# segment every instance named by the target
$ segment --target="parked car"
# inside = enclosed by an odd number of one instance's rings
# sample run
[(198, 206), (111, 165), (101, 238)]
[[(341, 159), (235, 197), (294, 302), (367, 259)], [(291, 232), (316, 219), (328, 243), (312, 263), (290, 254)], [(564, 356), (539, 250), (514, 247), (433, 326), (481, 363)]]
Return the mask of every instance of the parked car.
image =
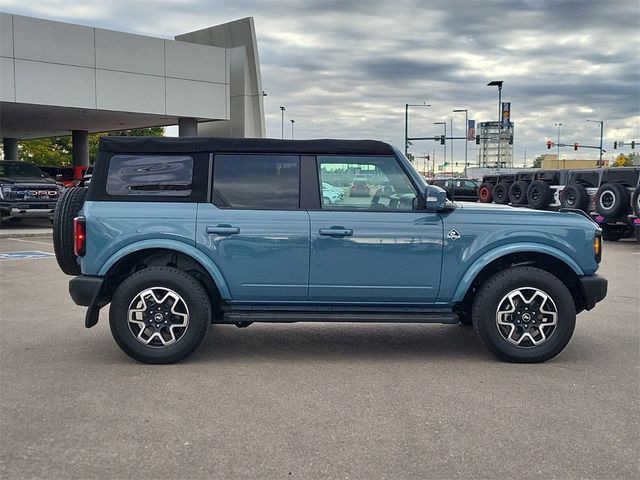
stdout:
[(52, 178), (35, 165), (26, 162), (16, 161), (0, 161), (0, 222), (7, 220), (18, 223), (23, 217), (42, 218), (52, 218), (56, 203), (59, 197), (60, 188)]
[(323, 192), (323, 200), (324, 204), (329, 205), (339, 202), (344, 198), (344, 194), (343, 190), (336, 187), (326, 182), (322, 182)]
[(474, 180), (466, 178), (457, 178), (453, 179), (449, 178), (450, 179), (434, 179), (429, 182), (430, 184), (438, 186), (444, 189), (447, 193), (447, 198), (458, 201), (469, 201), (474, 202), (478, 201), (478, 185)]
[[(573, 335), (577, 313), (591, 309), (606, 296), (607, 281), (596, 274), (601, 256), (601, 230), (587, 215), (578, 211), (551, 212), (466, 202), (449, 202), (442, 188), (426, 184), (401, 152), (386, 143), (371, 141), (173, 138), (103, 137), (90, 187), (66, 189), (56, 208), (53, 238), (57, 261), (64, 272), (74, 276), (68, 288), (75, 303), (87, 307), (85, 327), (96, 326), (100, 309), (110, 303), (109, 322), (115, 341), (128, 356), (146, 363), (172, 363), (189, 356), (202, 341), (209, 324), (233, 324), (243, 328), (254, 322), (410, 322), (472, 325), (490, 351), (505, 360), (515, 362), (542, 362), (560, 353)], [(347, 170), (353, 166), (370, 172), (379, 187), (371, 201), (322, 204), (324, 173)]]
[(81, 184), (86, 171), (90, 167), (84, 166), (66, 166), (62, 167), (43, 166), (38, 167), (51, 177), (54, 178), (59, 185), (65, 188), (82, 185)]
[(364, 176), (355, 176), (350, 186), (350, 197), (368, 197), (371, 195), (370, 188), (367, 178)]

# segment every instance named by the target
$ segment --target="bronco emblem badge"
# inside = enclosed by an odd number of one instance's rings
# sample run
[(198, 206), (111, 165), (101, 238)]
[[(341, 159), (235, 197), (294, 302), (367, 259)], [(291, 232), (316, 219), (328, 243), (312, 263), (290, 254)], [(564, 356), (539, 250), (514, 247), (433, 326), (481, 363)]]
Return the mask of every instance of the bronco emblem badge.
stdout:
[(447, 235), (447, 236), (450, 240), (454, 241), (460, 238), (461, 236), (459, 232), (458, 232), (454, 229), (452, 229)]

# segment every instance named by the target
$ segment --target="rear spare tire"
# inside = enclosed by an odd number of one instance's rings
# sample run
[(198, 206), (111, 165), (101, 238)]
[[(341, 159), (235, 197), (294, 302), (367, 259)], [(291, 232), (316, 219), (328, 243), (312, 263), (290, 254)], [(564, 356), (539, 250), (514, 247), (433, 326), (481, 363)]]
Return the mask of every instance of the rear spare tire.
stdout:
[(535, 209), (545, 210), (550, 203), (552, 198), (552, 193), (551, 188), (548, 183), (540, 180), (534, 180), (529, 187), (527, 191), (527, 199), (529, 206)]
[(58, 264), (63, 272), (68, 275), (79, 275), (81, 272), (80, 266), (77, 261), (77, 257), (74, 252), (74, 241), (73, 220), (78, 214), (84, 202), (86, 195), (86, 188), (74, 187), (65, 191), (58, 200), (54, 213), (53, 220), (53, 240), (54, 250)]
[(493, 194), (494, 202), (498, 204), (502, 204), (505, 205), (509, 203), (509, 191), (511, 184), (508, 182), (502, 181), (497, 183), (493, 190)]
[(478, 192), (479, 201), (483, 203), (491, 203), (493, 200), (493, 193), (494, 184), (487, 182), (485, 182), (480, 185)]
[(581, 210), (585, 210), (588, 206), (589, 196), (587, 190), (583, 185), (575, 183), (567, 185), (559, 194), (561, 206), (564, 208), (572, 208)]
[(630, 202), (629, 193), (624, 185), (613, 183), (606, 183), (597, 190), (595, 198), (595, 207), (597, 212), (601, 215), (607, 217), (614, 218), (628, 213)]
[(510, 186), (509, 191), (509, 198), (510, 202), (514, 205), (523, 205), (527, 203), (527, 191), (529, 186), (528, 182), (521, 180), (515, 182)]

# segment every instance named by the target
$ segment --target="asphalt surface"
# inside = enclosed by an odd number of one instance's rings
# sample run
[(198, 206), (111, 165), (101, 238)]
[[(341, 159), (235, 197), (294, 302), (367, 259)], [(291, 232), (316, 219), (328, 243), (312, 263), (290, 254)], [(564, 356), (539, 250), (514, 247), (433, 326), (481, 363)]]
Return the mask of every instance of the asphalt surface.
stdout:
[[(543, 365), (502, 364), (487, 352), (471, 329), (460, 326), (328, 324), (254, 325), (244, 330), (231, 326), (213, 326), (203, 344), (190, 359), (173, 366), (148, 366), (132, 361), (119, 350), (110, 335), (106, 308), (97, 327), (87, 331), (83, 325), (84, 309), (73, 304), (67, 293), (67, 280), (52, 257), (0, 261), (0, 320), (2, 327), (0, 355), (0, 478), (69, 478), (160, 479), (210, 478), (229, 479), (353, 479), (556, 478), (628, 479), (639, 477), (640, 361), (640, 248), (634, 240), (605, 244), (601, 273), (609, 278), (609, 296), (594, 311), (581, 313), (574, 337), (563, 353)], [(53, 252), (50, 237), (13, 239), (0, 238), (0, 253), (23, 251)]]

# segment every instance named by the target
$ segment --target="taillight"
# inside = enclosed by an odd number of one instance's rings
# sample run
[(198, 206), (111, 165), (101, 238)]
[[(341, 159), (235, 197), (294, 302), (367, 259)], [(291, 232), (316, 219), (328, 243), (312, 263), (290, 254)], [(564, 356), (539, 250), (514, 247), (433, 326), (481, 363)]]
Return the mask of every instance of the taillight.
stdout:
[(594, 249), (595, 259), (597, 263), (600, 263), (601, 259), (602, 251), (602, 239), (601, 234), (597, 233), (596, 234), (594, 238)]
[(76, 217), (73, 222), (74, 228), (74, 252), (76, 256), (84, 256), (86, 249), (86, 226), (84, 217)]

